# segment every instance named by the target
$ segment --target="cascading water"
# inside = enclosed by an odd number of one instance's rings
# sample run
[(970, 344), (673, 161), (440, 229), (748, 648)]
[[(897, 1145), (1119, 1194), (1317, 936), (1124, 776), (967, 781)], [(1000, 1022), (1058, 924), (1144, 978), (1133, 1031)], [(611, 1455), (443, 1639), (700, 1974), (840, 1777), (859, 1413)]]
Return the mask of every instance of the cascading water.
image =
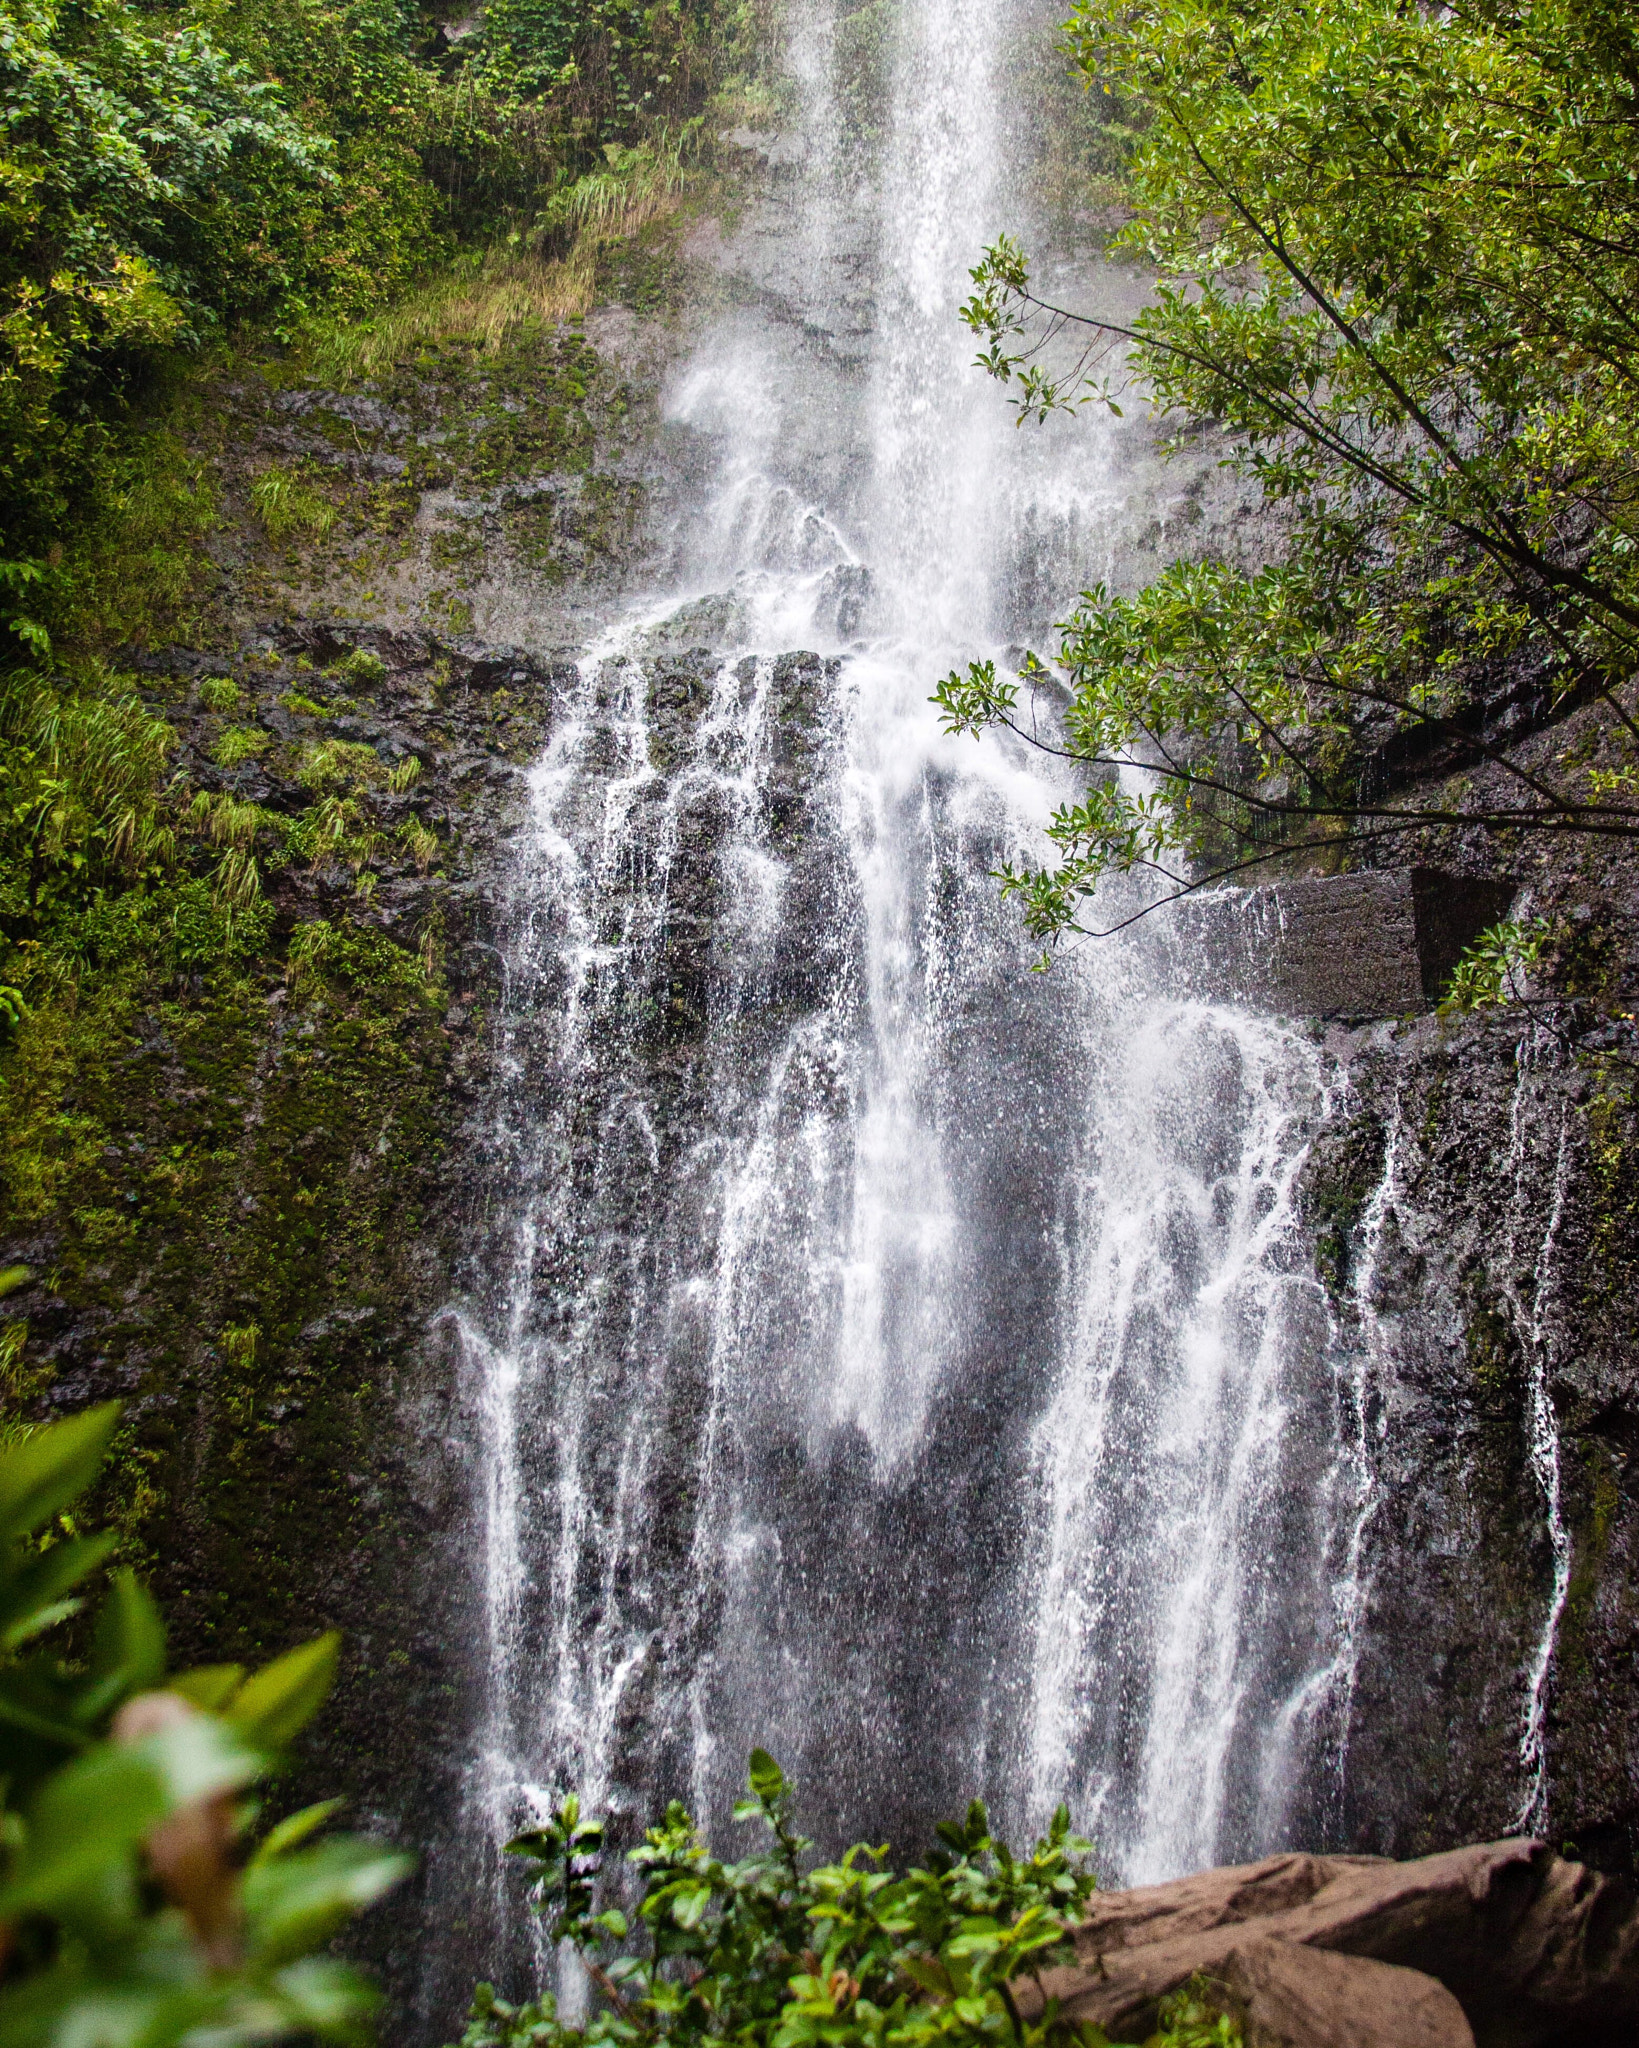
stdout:
[(1530, 1469), (1542, 1497), (1545, 1529), (1552, 1566), (1552, 1581), (1541, 1628), (1528, 1665), (1519, 1747), (1522, 1790), (1514, 1824), (1522, 1832), (1540, 1824), (1544, 1814), (1547, 1760), (1545, 1743), (1549, 1680), (1571, 1579), (1572, 1546), (1562, 1509), (1559, 1428), (1549, 1383), (1551, 1356), (1547, 1320), (1557, 1243), (1563, 1219), (1567, 1184), (1569, 1120), (1561, 1105), (1551, 1194), (1546, 1225), (1532, 1262), (1528, 1301), (1518, 1287), (1522, 1261), (1521, 1229), (1538, 1214), (1527, 1168), (1531, 1150), (1528, 1139), (1529, 1092), (1532, 1075), (1543, 1054), (1545, 1034), (1534, 1028), (1516, 1050), (1517, 1079), (1510, 1115), (1510, 1169), (1514, 1187), (1508, 1222), (1508, 1293), (1525, 1357), (1527, 1377), (1526, 1438)]
[(1359, 1593), (1358, 1375), (1307, 1262), (1295, 1196), (1307, 1138), (1335, 1083), (1310, 1040), (1228, 1007), (1168, 995), (1143, 937), (1071, 955), (1043, 977), (990, 876), (1000, 857), (1038, 851), (1054, 775), (1015, 746), (943, 738), (927, 695), (951, 663), (1043, 632), (1087, 573), (1108, 573), (1155, 493), (1143, 431), (1106, 422), (1014, 436), (955, 319), (968, 262), (1013, 213), (1003, 56), (1035, 23), (1028, 7), (905, 0), (878, 162), (840, 136), (829, 12), (798, 4), (788, 44), (802, 116), (780, 207), (743, 236), (759, 265), (671, 381), (668, 429), (710, 479), (679, 531), (671, 585), (588, 652), (537, 770), (509, 908), (494, 1292), (462, 1324), (485, 1435), (481, 1541), (490, 1686), (469, 1826), (494, 1839), (568, 1789), (623, 1814), (680, 1794), (719, 1828), (754, 1742), (772, 1747), (802, 1787), (804, 1822), (826, 1842), (861, 1833), (919, 1848), (935, 1820), (982, 1791), (1018, 1831), (1067, 1795), (1113, 1869), (1140, 1878), (1276, 1843), (1347, 1677), (1348, 1602)]

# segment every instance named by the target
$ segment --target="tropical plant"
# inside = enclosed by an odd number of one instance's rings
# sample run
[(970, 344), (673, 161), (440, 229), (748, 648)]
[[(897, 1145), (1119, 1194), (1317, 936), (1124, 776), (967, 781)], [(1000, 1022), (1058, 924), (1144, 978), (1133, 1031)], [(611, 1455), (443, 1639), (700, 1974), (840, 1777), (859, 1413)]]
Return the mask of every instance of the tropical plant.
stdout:
[(535, 1905), (552, 1940), (576, 1951), (603, 2003), (585, 2026), (561, 2022), (551, 1995), (514, 2007), (481, 1984), (461, 2048), (581, 2048), (581, 2044), (670, 2044), (685, 2048), (732, 2040), (752, 2048), (934, 2048), (944, 2044), (1010, 2044), (1010, 2048), (1103, 2048), (1101, 2031), (1065, 2021), (1049, 1999), (1034, 2019), (1023, 2018), (1013, 1987), (1072, 1955), (1068, 1935), (1094, 1887), (1086, 1843), (1073, 1835), (1063, 1806), (1028, 1859), (1017, 1859), (993, 1836), (983, 1804), (973, 1803), (964, 1822), (939, 1828), (940, 1849), (921, 1867), (899, 1875), (887, 1867), (887, 1850), (857, 1843), (837, 1863), (816, 1863), (791, 1821), (792, 1789), (776, 1762), (761, 1749), (750, 1757), (749, 1797), (735, 1806), (735, 1819), (759, 1824), (765, 1844), (734, 1863), (717, 1859), (677, 1802), (626, 1859), (636, 1877), (635, 1906), (603, 1872), (604, 1828), (568, 1797), (544, 1826), (516, 1837), (506, 1848), (533, 1866)]
[[(953, 731), (1001, 724), (1064, 749), (1093, 772), (1087, 794), (1052, 819), (1055, 861), (1006, 871), (1032, 930), (1047, 940), (1076, 927), (1086, 898), (1106, 871), (1153, 867), (1180, 889), (1297, 848), (1384, 848), (1435, 825), (1623, 840), (1639, 835), (1639, 730), (1630, 682), (1639, 659), (1639, 138), (1631, 114), (1639, 25), (1615, 0), (1478, 0), (1439, 9), (1350, 0), (1297, 9), (1268, 0), (1075, 0), (1067, 48), (1090, 88), (1110, 82), (1137, 109), (1124, 246), (1160, 269), (1155, 301), (1133, 322), (1043, 301), (1019, 246), (1005, 238), (985, 253), (966, 312), (991, 373), (1013, 387), (1021, 421), (1117, 399), (1134, 374), (1186, 433), (1215, 422), (1236, 465), (1284, 515), (1280, 558), (1255, 569), (1221, 557), (1182, 560), (1135, 596), (1090, 589), (1064, 626), (1060, 657), (1073, 700), (1050, 736), (1025, 711), (1040, 670), (1009, 678), (980, 663), (937, 693)], [(1511, 739), (1581, 704), (1603, 723), (1603, 756), (1521, 757)], [(1473, 771), (1473, 787), (1412, 800), (1394, 792), (1418, 764)]]
[(0, 1773), (5, 1809), (0, 1849), (0, 2042), (30, 2048), (94, 2042), (100, 2048), (161, 2048), (207, 2040), (225, 2047), (292, 2037), (356, 2043), (376, 1996), (351, 1966), (320, 1953), (334, 1933), (402, 1876), (408, 1860), (354, 1836), (315, 1840), (337, 1807), (334, 1800), (293, 1813), (252, 1844), (252, 1787), (272, 1773), (330, 1688), (338, 1639), (326, 1635), (249, 1674), (236, 1664), (169, 1673), (163, 1624), (152, 1599), (132, 1572), (115, 1571), (97, 1624), (75, 1655), (60, 1646), (63, 1628), (82, 1608), (81, 1586), (108, 1563), (116, 1537), (79, 1534), (69, 1507), (93, 1483), (120, 1418), (115, 1403), (34, 1431), (0, 1452)]

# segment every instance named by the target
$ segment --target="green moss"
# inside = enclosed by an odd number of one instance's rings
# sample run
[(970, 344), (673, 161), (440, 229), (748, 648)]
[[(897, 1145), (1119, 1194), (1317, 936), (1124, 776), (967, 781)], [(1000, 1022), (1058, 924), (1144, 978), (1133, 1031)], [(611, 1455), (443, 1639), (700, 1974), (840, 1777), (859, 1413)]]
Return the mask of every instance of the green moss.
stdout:
[(1491, 1303), (1481, 1302), (1472, 1307), (1465, 1324), (1465, 1350), (1470, 1370), (1482, 1394), (1493, 1400), (1506, 1396), (1517, 1386), (1519, 1379), (1518, 1349), (1508, 1319)]
[(1317, 1147), (1303, 1185), (1302, 1206), (1313, 1237), (1316, 1270), (1334, 1301), (1341, 1302), (1348, 1295), (1352, 1281), (1352, 1240), (1372, 1194), (1382, 1179), (1387, 1140), (1385, 1128), (1374, 1118), (1360, 1117), (1323, 1148)]
[(1604, 1285), (1622, 1287), (1630, 1275), (1639, 1234), (1639, 1147), (1635, 1141), (1632, 1088), (1618, 1088), (1608, 1083), (1588, 1101), (1584, 1113), (1589, 1157), (1597, 1194), (1592, 1238)]
[(1591, 1674), (1588, 1640), (1599, 1586), (1608, 1551), (1611, 1530), (1621, 1506), (1621, 1490), (1610, 1452), (1602, 1445), (1592, 1447), (1579, 1490), (1586, 1509), (1574, 1531), (1574, 1560), (1560, 1625), (1558, 1651), (1562, 1666), (1582, 1678)]
[(272, 743), (272, 736), (263, 728), (256, 726), (230, 726), (221, 733), (212, 749), (212, 758), (222, 767), (232, 767), (265, 754)]
[[(226, 969), (168, 992), (155, 986), (152, 959), (77, 983), (31, 1018), (0, 1064), (0, 1097), (10, 1141), (0, 1178), (0, 1230), (47, 1244), (49, 1291), (73, 1318), (93, 1317), (105, 1361), (138, 1360), (139, 1410), (111, 1466), (107, 1506), (132, 1554), (176, 1556), (180, 1546), (164, 1533), (180, 1514), (191, 1519), (190, 1572), (219, 1557), (224, 1587), (243, 1564), (237, 1600), (275, 1640), (280, 1603), (294, 1614), (303, 1566), (292, 1523), (333, 1512), (339, 1479), (326, 1461), (368, 1453), (369, 1377), (338, 1356), (335, 1375), (303, 1332), (328, 1314), (379, 1315), (383, 1336), (415, 1289), (406, 1277), (441, 1152), (444, 1045), (433, 1014), (446, 998), (422, 961), (379, 933), (344, 921), (321, 960), (291, 989)], [(319, 1506), (289, 1497), (265, 1469), (273, 1437), (305, 1458)], [(44, 1391), (40, 1370), (13, 1362), (3, 1387), (13, 1419)], [(273, 1549), (247, 1548), (245, 1479), (255, 1470), (254, 1519), (267, 1518)], [(217, 1623), (197, 1607), (194, 1616), (209, 1635)]]
[(1433, 1077), (1426, 1094), (1421, 1129), (1421, 1140), (1425, 1149), (1431, 1148), (1435, 1142), (1449, 1087), (1449, 1071), (1443, 1067)]

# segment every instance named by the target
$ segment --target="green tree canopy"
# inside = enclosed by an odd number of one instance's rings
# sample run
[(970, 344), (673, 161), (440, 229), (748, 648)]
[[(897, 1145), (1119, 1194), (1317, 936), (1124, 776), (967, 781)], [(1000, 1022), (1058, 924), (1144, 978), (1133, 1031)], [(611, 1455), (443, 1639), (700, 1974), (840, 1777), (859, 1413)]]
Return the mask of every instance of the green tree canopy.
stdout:
[[(1134, 597), (1092, 588), (1065, 625), (1061, 659), (1073, 693), (1057, 743), (1102, 774), (1051, 822), (1057, 864), (1008, 873), (1040, 937), (1073, 927), (1101, 874), (1151, 863), (1183, 886), (1288, 847), (1389, 842), (1438, 822), (1598, 836), (1639, 834), (1638, 730), (1626, 688), (1639, 656), (1639, 21), (1614, 0), (1406, 7), (1394, 0), (1076, 0), (1066, 47), (1090, 88), (1118, 93), (1136, 115), (1130, 217), (1118, 245), (1159, 270), (1153, 304), (1129, 327), (1039, 298), (1019, 246), (1005, 239), (986, 252), (966, 314), (1024, 420), (1118, 398), (1118, 380), (1136, 370), (1163, 411), (1222, 428), (1240, 469), (1284, 512), (1280, 559), (1252, 569), (1215, 557), (1180, 560)], [(1609, 714), (1604, 759), (1528, 768), (1508, 750), (1508, 731), (1593, 699)], [(1393, 769), (1442, 748), (1448, 761), (1493, 763), (1505, 794), (1477, 803), (1396, 801)], [(1014, 723), (1030, 684), (977, 665), (938, 692), (953, 730)], [(1109, 771), (1136, 760), (1157, 771), (1149, 789)]]

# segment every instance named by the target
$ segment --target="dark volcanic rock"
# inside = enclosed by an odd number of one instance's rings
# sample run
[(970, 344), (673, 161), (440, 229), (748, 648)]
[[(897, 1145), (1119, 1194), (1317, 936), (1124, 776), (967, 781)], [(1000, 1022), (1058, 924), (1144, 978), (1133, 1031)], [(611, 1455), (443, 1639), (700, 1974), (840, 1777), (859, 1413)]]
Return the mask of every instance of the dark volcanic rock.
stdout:
[(1167, 912), (1174, 958), (1200, 963), (1191, 977), (1198, 986), (1209, 980), (1230, 998), (1287, 1014), (1325, 1018), (1398, 1017), (1421, 1011), (1437, 1001), (1464, 951), (1481, 932), (1506, 914), (1517, 892), (1515, 882), (1412, 867), (1283, 880), (1255, 890), (1226, 892), (1178, 905)]
[(1639, 1376), (1630, 1309), (1638, 1276), (1639, 1146), (1627, 1043), (1601, 1057), (1537, 1023), (1506, 1014), (1457, 1024), (1435, 1019), (1333, 1035), (1343, 1078), (1334, 1113), (1311, 1147), (1303, 1199), (1319, 1269), (1339, 1318), (1356, 1332), (1360, 1446), (1366, 1476), (1360, 1574), (1364, 1594), (1338, 1842), (1403, 1856), (1530, 1823), (1605, 1867), (1632, 1871), (1639, 1821)]

